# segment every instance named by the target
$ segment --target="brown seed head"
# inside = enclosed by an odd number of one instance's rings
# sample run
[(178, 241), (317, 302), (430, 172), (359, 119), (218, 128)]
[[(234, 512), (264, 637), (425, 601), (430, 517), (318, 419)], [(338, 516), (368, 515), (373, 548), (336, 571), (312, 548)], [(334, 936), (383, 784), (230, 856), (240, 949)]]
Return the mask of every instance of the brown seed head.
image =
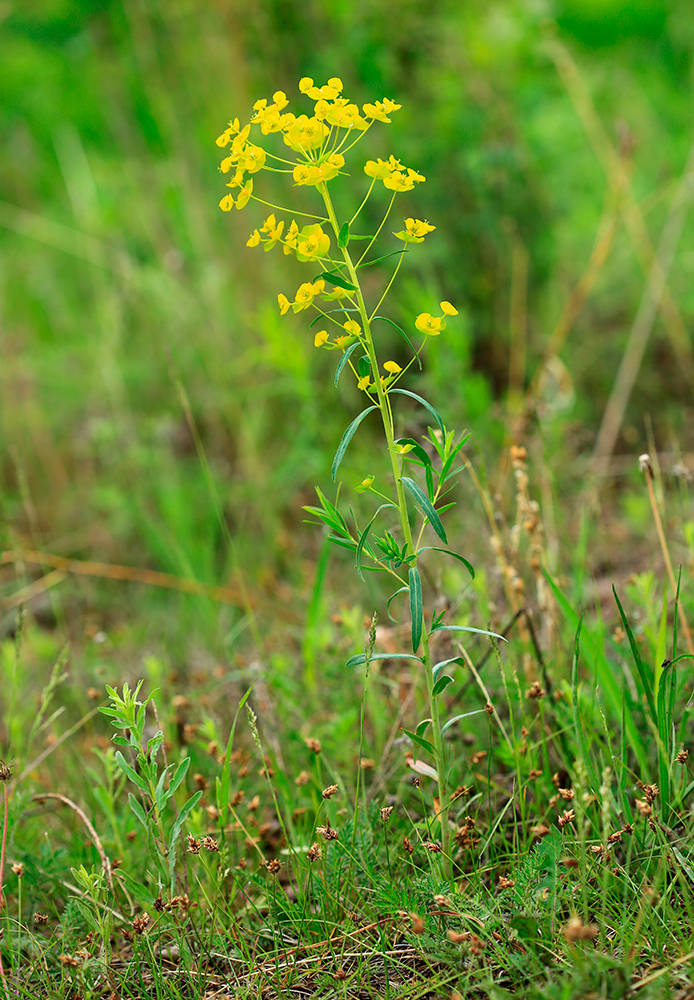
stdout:
[(34, 923), (39, 926), (47, 924), (48, 920), (48, 915), (40, 912), (34, 912), (33, 917)]
[(19, 878), (23, 877), (24, 871), (24, 865), (21, 863), (14, 863), (11, 867), (12, 872)]
[(324, 789), (322, 792), (322, 797), (325, 799), (331, 799), (339, 790), (337, 784), (332, 784)]
[(320, 859), (322, 852), (321, 846), (318, 842), (314, 842), (309, 849), (307, 853), (308, 860), (312, 863)]
[(380, 811), (380, 815), (383, 823), (387, 822), (391, 815), (394, 807), (392, 805), (390, 806), (382, 807)]
[(201, 846), (208, 851), (213, 853), (219, 851), (218, 841), (209, 835), (202, 838), (201, 842)]
[(500, 875), (498, 880), (499, 882), (499, 887), (502, 889), (512, 888), (515, 884), (514, 880)]
[(277, 858), (265, 861), (265, 866), (270, 873), (274, 875), (278, 873), (281, 867), (281, 863)]
[(572, 918), (566, 923), (562, 929), (562, 933), (567, 942), (572, 943), (582, 940), (591, 940), (597, 937), (599, 933), (599, 928), (594, 924), (584, 925), (580, 917), (577, 916)]
[(69, 967), (74, 968), (78, 967), (80, 963), (78, 959), (74, 955), (64, 954), (60, 954), (59, 959), (60, 963), (65, 967)]
[(410, 855), (414, 854), (414, 848), (411, 842), (407, 836), (403, 836), (402, 847), (404, 852)]
[(331, 827), (329, 823), (325, 823), (327, 825), (316, 828), (316, 832), (320, 835), (327, 841), (334, 840), (338, 839), (338, 833), (335, 829)]
[(198, 840), (190, 834), (187, 837), (187, 853), (197, 854), (196, 855), (200, 853), (201, 845), (199, 840)]
[(675, 759), (678, 764), (684, 764), (688, 761), (689, 755), (689, 749), (683, 749), (678, 752)]
[(542, 823), (538, 823), (537, 826), (531, 826), (530, 831), (534, 837), (546, 837), (549, 832), (549, 827)]
[(150, 919), (148, 913), (144, 913), (139, 917), (135, 917), (132, 922), (132, 928), (135, 934), (142, 935), (149, 924)]
[(340, 967), (335, 970), (335, 978), (341, 981), (347, 980), (347, 974), (344, 968)]
[(309, 782), (310, 778), (309, 772), (303, 769), (295, 779), (295, 784), (298, 786), (304, 786)]
[(409, 915), (411, 922), (411, 929), (414, 934), (420, 935), (424, 933), (425, 921), (421, 916), (413, 912), (412, 911)]
[(575, 812), (572, 808), (564, 811), (558, 819), (558, 826), (562, 829), (569, 823), (575, 819)]
[(260, 805), (260, 796), (256, 794), (248, 804), (247, 808), (248, 812), (252, 812), (257, 811)]
[(304, 741), (309, 750), (318, 755), (321, 752), (322, 748), (320, 741), (316, 739), (312, 738), (306, 738)]

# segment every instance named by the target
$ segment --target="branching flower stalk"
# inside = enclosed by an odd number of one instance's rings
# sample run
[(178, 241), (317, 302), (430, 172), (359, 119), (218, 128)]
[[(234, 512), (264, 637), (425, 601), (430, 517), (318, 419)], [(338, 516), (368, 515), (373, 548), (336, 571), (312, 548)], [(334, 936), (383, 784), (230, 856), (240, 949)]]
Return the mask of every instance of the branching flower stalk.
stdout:
[[(364, 260), (383, 233), (398, 194), (411, 191), (426, 178), (394, 157), (366, 161), (363, 170), (372, 183), (350, 221), (339, 223), (328, 184), (343, 172), (345, 156), (377, 121), (390, 123), (390, 115), (402, 106), (388, 99), (359, 107), (342, 96), (343, 82), (336, 77), (320, 88), (308, 77), (299, 82), (299, 91), (315, 103), (312, 116), (284, 111), (289, 102), (282, 91), (256, 102), (250, 121), (243, 128), (235, 118), (215, 141), (227, 151), (219, 169), (232, 177), (226, 186), (237, 194), (226, 193), (219, 203), (222, 211), (241, 210), (252, 200), (286, 211), (257, 197), (252, 176), (263, 169), (291, 174), (296, 186), (314, 187), (323, 201), (325, 217), (287, 209), (290, 215), (318, 220), (300, 228), (293, 217), (289, 225), (272, 214), (250, 236), (246, 245), (268, 251), (281, 244), (285, 253), (321, 269), (320, 275), (300, 285), (292, 301), (281, 292), (277, 300), (281, 315), (313, 308), (318, 313), (311, 326), (324, 319), (327, 328), (314, 333), (315, 347), (340, 352), (334, 384), (348, 367), (369, 403), (345, 430), (332, 464), (333, 482), (350, 441), (364, 418), (375, 409), (380, 413), (393, 479), (393, 498), (373, 486), (375, 476), (367, 475), (354, 489), (382, 501), (364, 529), (352, 528), (336, 506), (318, 489), (319, 505), (303, 508), (330, 528), (329, 540), (355, 553), (355, 569), (363, 579), (362, 561), (371, 560), (371, 569), (391, 575), (399, 586), (395, 594), (408, 593), (413, 651), (388, 656), (419, 661), (426, 680), (429, 714), (411, 733), (415, 754), (428, 753), (434, 758), (434, 767), (413, 756), (408, 763), (416, 773), (435, 779), (438, 786), (436, 819), (441, 831), (441, 851), (446, 877), (451, 878), (448, 776), (443, 732), (461, 716), (442, 723), (439, 696), (453, 679), (443, 671), (458, 658), (433, 664), (429, 637), (438, 630), (487, 632), (481, 629), (444, 623), (442, 614), (425, 621), (418, 563), (423, 552), (435, 550), (458, 559), (474, 577), (473, 568), (464, 557), (450, 550), (440, 514), (450, 506), (435, 507), (451, 491), (455, 459), (467, 439), (447, 430), (435, 407), (410, 390), (398, 387), (404, 375), (416, 363), (420, 368), (423, 348), (446, 329), (446, 319), (458, 313), (447, 300), (440, 303), (441, 315), (419, 314), (413, 323), (421, 342), (416, 347), (408, 333), (387, 317), (377, 314), (391, 289), (407, 251), (436, 229), (426, 221), (406, 217), (402, 231), (391, 233), (399, 242), (398, 249), (371, 260)], [(428, 449), (412, 438), (396, 439), (393, 412), (394, 393), (410, 396), (428, 411), (435, 425), (425, 439)], [(398, 329), (412, 356), (404, 367), (392, 359), (380, 363), (372, 326), (377, 318)], [(356, 236), (351, 229), (375, 190), (378, 180), (392, 194), (376, 233)], [(398, 258), (372, 309), (368, 310), (359, 275), (360, 269), (393, 257)], [(251, 140), (251, 128), (265, 136), (278, 132), (295, 158), (288, 159)], [(377, 519), (383, 510), (396, 510), (401, 542), (389, 531), (369, 537)], [(432, 529), (446, 548), (422, 544), (426, 527)], [(366, 249), (357, 256), (350, 252), (351, 241), (366, 240)], [(366, 664), (366, 653), (350, 658), (347, 668)], [(413, 534), (413, 513), (422, 516), (417, 534)], [(340, 253), (331, 254), (331, 232)], [(370, 653), (369, 660), (383, 658), (386, 654)], [(424, 738), (430, 725), (432, 740)]]

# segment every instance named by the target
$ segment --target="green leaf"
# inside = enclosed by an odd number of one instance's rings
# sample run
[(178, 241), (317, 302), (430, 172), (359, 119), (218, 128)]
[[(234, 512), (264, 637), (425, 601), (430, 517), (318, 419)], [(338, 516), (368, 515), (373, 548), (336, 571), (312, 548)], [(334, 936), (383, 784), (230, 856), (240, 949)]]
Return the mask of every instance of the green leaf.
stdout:
[(485, 709), (479, 709), (470, 712), (461, 714), (451, 718), (442, 727), (441, 732), (442, 734), (455, 723), (462, 719), (476, 715), (486, 711)]
[(422, 370), (422, 363), (419, 354), (413, 344), (406, 332), (397, 324), (395, 322), (384, 316), (375, 316), (371, 321), (372, 324), (376, 320), (381, 320), (387, 322), (399, 332), (405, 340), (416, 358), (420, 371)]
[(442, 624), (435, 626), (432, 630), (432, 632), (444, 630), (451, 631), (468, 632), (485, 635), (499, 639), (503, 641), (508, 641), (505, 637), (495, 632), (468, 626), (462, 626)]
[(356, 569), (360, 579), (364, 579), (362, 572), (361, 563), (362, 556), (370, 530), (377, 516), (383, 509), (388, 508), (399, 509), (393, 504), (389, 502), (380, 505), (366, 526), (359, 539), (356, 551)]
[(425, 739), (417, 735), (417, 733), (402, 728), (404, 733), (413, 740), (413, 742), (428, 752), (435, 756), (435, 749), (434, 745)]
[(145, 795), (149, 796), (149, 788), (144, 780), (126, 761), (123, 755), (120, 751), (116, 751), (115, 758), (120, 768), (126, 775)]
[(389, 611), (389, 607), (392, 600), (397, 596), (403, 593), (409, 593), (409, 586), (403, 586), (393, 593), (387, 600), (386, 609), (388, 617), (391, 621), (395, 622), (396, 620), (392, 618)]
[(638, 645), (616, 591), (613, 584), (612, 589), (619, 611), (630, 645), (633, 658), (639, 674), (648, 705), (649, 710), (653, 723), (657, 728), (657, 715), (655, 702), (652, 689), (651, 680), (641, 657)]
[(392, 256), (397, 255), (401, 255), (408, 252), (405, 250), (398, 250), (400, 251), (395, 251), (368, 261), (366, 261), (357, 265), (358, 268), (362, 268), (373, 265), (382, 261)]
[(169, 786), (168, 793), (169, 797), (174, 794), (184, 779), (190, 766), (191, 758), (186, 755), (180, 763), (174, 774)]
[(433, 688), (432, 692), (435, 697), (442, 692), (449, 684), (453, 683), (453, 678), (449, 675), (444, 674), (438, 679)]
[(357, 371), (360, 378), (362, 378), (367, 375), (371, 375), (371, 362), (368, 355), (364, 355), (357, 360)]
[(337, 387), (341, 373), (348, 362), (351, 355), (357, 348), (361, 346), (360, 342), (357, 341), (349, 347), (344, 353), (336, 369), (334, 380), (335, 387)]
[[(415, 655), (399, 653), (376, 653), (369, 656), (369, 661), (384, 660), (403, 660), (401, 659), (415, 660), (421, 663), (421, 658)], [(362, 664), (366, 663), (366, 656), (362, 653), (351, 657), (345, 664), (345, 669), (349, 669)]]
[(394, 443), (397, 445), (411, 445), (410, 451), (403, 456), (407, 459), (414, 455), (426, 467), (431, 466), (431, 461), (430, 457), (423, 447), (413, 438), (404, 437), (397, 439)]
[(331, 470), (333, 482), (335, 481), (338, 469), (349, 444), (359, 425), (368, 414), (374, 410), (378, 409), (378, 406), (372, 405), (364, 410), (353, 420), (344, 433), (339, 445), (332, 464)]
[(193, 808), (196, 806), (203, 794), (203, 790), (199, 790), (187, 801), (180, 811), (171, 831), (168, 848), (170, 853), (177, 839), (184, 824)]
[(341, 227), (339, 231), (338, 238), (338, 246), (341, 250), (347, 248), (349, 241), (350, 237), (349, 228), (349, 222), (345, 222)]
[(409, 581), (411, 624), (412, 643), (413, 653), (416, 653), (421, 641), (423, 618), (423, 609), (421, 579), (418, 571), (416, 567), (409, 568)]
[(336, 271), (327, 271), (320, 274), (316, 280), (322, 279), (336, 286), (351, 291), (356, 291), (356, 286), (345, 279)]
[(472, 578), (475, 578), (474, 568), (470, 562), (460, 555), (450, 550), (438, 547), (428, 546), (418, 550), (418, 556), (421, 552), (432, 550), (447, 554), (460, 561), (465, 565)]
[(443, 525), (437, 512), (428, 498), (415, 481), (407, 477), (401, 477), (400, 481), (409, 491), (428, 519), (436, 533), (446, 545), (447, 543), (447, 537)]
[(419, 722), (417, 726), (415, 731), (418, 736), (422, 737), (433, 720), (430, 717)]
[(355, 551), (357, 547), (357, 542), (332, 534), (327, 536), (329, 541), (337, 546), (342, 547), (351, 551)]
[[(443, 668), (452, 663), (463, 665), (463, 661), (461, 657), (453, 657), (442, 661), (440, 661), (433, 666), (432, 671), (432, 678), (435, 683)], [(436, 630), (433, 628), (432, 632)]]
[(443, 463), (441, 470), (439, 480), (442, 485), (448, 476), (451, 466), (455, 458), (470, 437), (468, 432), (462, 439)]
[(429, 403), (422, 397), (406, 389), (393, 388), (389, 390), (389, 394), (396, 393), (403, 394), (414, 399), (427, 409), (434, 418), (441, 432), (445, 435), (445, 428), (442, 420), (440, 416), (430, 403)]
[(144, 810), (141, 804), (132, 793), (129, 793), (128, 798), (130, 809), (146, 830), (148, 826), (147, 819)]

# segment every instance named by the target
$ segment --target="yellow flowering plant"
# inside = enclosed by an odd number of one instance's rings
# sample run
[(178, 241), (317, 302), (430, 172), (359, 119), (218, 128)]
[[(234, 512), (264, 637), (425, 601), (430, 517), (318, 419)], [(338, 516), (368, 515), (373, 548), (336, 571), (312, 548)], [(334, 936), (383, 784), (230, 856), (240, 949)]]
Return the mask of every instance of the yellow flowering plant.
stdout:
[[(253, 200), (274, 210), (251, 235), (246, 245), (271, 250), (275, 245), (321, 272), (299, 286), (292, 301), (282, 292), (277, 297), (280, 313), (316, 310), (314, 322), (324, 327), (314, 334), (315, 347), (340, 352), (334, 379), (336, 387), (344, 370), (350, 371), (368, 403), (344, 431), (331, 466), (334, 482), (346, 451), (361, 422), (373, 411), (380, 414), (393, 477), (391, 497), (375, 487), (373, 474), (365, 477), (354, 491), (373, 494), (381, 502), (363, 529), (351, 528), (336, 506), (317, 488), (319, 505), (303, 508), (330, 528), (329, 540), (355, 554), (355, 568), (363, 580), (364, 567), (391, 575), (398, 584), (394, 596), (408, 594), (412, 652), (392, 654), (372, 651), (352, 657), (346, 667), (354, 668), (377, 659), (407, 659), (419, 662), (426, 681), (429, 716), (408, 733), (417, 754), (430, 754), (434, 763), (408, 758), (413, 770), (438, 782), (437, 810), (441, 831), (441, 855), (447, 876), (451, 874), (449, 811), (452, 800), (443, 735), (462, 715), (443, 722), (439, 697), (452, 680), (449, 671), (459, 656), (434, 663), (430, 648), (431, 636), (440, 631), (495, 633), (444, 622), (444, 611), (425, 619), (419, 561), (426, 551), (445, 553), (461, 561), (473, 577), (473, 568), (463, 556), (450, 550), (441, 515), (454, 504), (444, 502), (456, 473), (455, 460), (468, 437), (456, 438), (432, 404), (400, 383), (415, 363), (420, 368), (423, 349), (446, 329), (446, 320), (458, 314), (449, 301), (440, 302), (441, 315), (419, 314), (412, 325), (421, 339), (418, 346), (405, 330), (379, 312), (411, 245), (423, 242), (436, 227), (423, 220), (406, 217), (403, 230), (392, 234), (401, 244), (398, 250), (379, 257), (368, 257), (391, 213), (396, 197), (424, 182), (426, 178), (394, 157), (366, 161), (362, 169), (371, 182), (359, 207), (349, 219), (338, 220), (329, 187), (344, 171), (347, 156), (375, 122), (388, 123), (401, 106), (388, 98), (358, 107), (343, 96), (343, 82), (335, 77), (319, 88), (310, 77), (299, 81), (299, 91), (314, 103), (313, 114), (289, 112), (285, 92), (275, 91), (271, 102), (259, 99), (246, 126), (234, 118), (215, 141), (226, 151), (219, 170), (230, 178), (227, 192), (218, 203), (222, 211), (240, 210)], [(286, 210), (262, 200), (254, 190), (253, 176), (265, 170), (289, 174), (295, 186), (315, 187), (324, 215)], [(408, 397), (425, 409), (433, 424), (423, 442), (408, 438), (396, 439), (393, 407), (399, 395)], [(393, 360), (379, 361), (373, 328), (376, 321), (385, 321), (400, 332), (412, 357), (404, 366)], [(352, 228), (373, 193), (381, 184), (390, 195), (381, 224), (372, 236), (355, 235)], [(374, 305), (367, 305), (360, 281), (360, 269), (396, 256), (397, 260)], [(393, 511), (399, 528), (377, 535), (373, 527), (384, 511)], [(281, 135), (285, 148), (275, 152), (264, 146), (266, 136)], [(430, 530), (443, 545), (423, 545)], [(352, 253), (358, 240), (367, 243), (364, 251)], [(295, 217), (309, 218), (310, 222), (300, 228)], [(275, 211), (286, 212), (287, 219), (276, 219)]]

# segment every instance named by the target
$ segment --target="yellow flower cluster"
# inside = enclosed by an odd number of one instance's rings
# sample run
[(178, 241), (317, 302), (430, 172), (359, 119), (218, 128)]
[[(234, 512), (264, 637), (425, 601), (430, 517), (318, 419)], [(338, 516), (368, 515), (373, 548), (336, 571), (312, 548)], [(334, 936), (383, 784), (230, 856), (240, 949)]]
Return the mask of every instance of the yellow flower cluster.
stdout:
[(423, 313), (418, 316), (415, 321), (415, 325), (418, 330), (426, 336), (437, 336), (446, 328), (445, 315), (452, 316), (458, 315), (458, 311), (449, 301), (441, 301), (440, 307), (444, 315), (440, 317), (435, 317), (428, 313)]
[(379, 158), (375, 161), (371, 160), (367, 161), (364, 167), (364, 172), (369, 176), (375, 179), (381, 179), (386, 188), (395, 192), (401, 192), (412, 190), (416, 183), (424, 182), (426, 178), (412, 169), (404, 167), (392, 154), (386, 162)]
[[(339, 78), (331, 78), (323, 87), (317, 87), (311, 78), (305, 77), (299, 83), (299, 91), (315, 102), (313, 115), (296, 115), (285, 110), (289, 102), (284, 91), (274, 92), (271, 102), (263, 98), (254, 103), (252, 120), (241, 129), (238, 118), (229, 122), (228, 126), (215, 140), (227, 152), (219, 167), (224, 175), (233, 171), (228, 188), (242, 188), (236, 199), (228, 193), (220, 202), (221, 209), (228, 212), (232, 207), (243, 208), (253, 194), (252, 178), (246, 179), (246, 174), (253, 174), (267, 166), (268, 153), (262, 147), (250, 141), (251, 126), (259, 126), (262, 135), (281, 132), (285, 144), (302, 158), (291, 171), (296, 185), (315, 185), (332, 180), (344, 166), (345, 160), (340, 150), (352, 131), (365, 132), (375, 120), (390, 122), (389, 115), (402, 106), (387, 98), (374, 104), (364, 104), (361, 114), (357, 105), (342, 96), (343, 84)], [(400, 180), (397, 176), (390, 182), (393, 190), (407, 190), (412, 186), (396, 187)], [(345, 129), (343, 139), (339, 139), (339, 129)], [(402, 175), (406, 181), (414, 171)], [(394, 168), (394, 176), (403, 171)], [(272, 157), (281, 162), (281, 157)]]
[(314, 298), (322, 293), (325, 287), (325, 283), (323, 279), (319, 279), (314, 282), (306, 282), (301, 284), (296, 292), (294, 302), (290, 302), (284, 294), (280, 293), (277, 297), (281, 315), (287, 313), (290, 307), (296, 313), (313, 305)]

